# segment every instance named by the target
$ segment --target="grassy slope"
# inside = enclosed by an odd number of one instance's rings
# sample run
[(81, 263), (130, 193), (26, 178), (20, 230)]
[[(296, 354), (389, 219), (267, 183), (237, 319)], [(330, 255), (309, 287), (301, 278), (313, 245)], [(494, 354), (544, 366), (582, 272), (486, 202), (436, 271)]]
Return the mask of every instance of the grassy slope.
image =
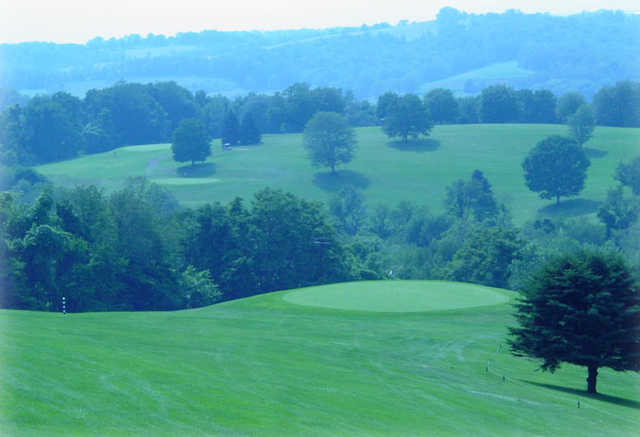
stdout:
[[(498, 197), (508, 202), (518, 223), (554, 202), (541, 200), (524, 185), (521, 163), (528, 152), (538, 141), (551, 134), (565, 134), (566, 127), (558, 125), (450, 125), (436, 127), (429, 140), (419, 147), (392, 147), (379, 128), (358, 128), (359, 149), (353, 162), (345, 166), (337, 182), (323, 169), (313, 169), (305, 155), (299, 134), (265, 135), (263, 145), (223, 152), (216, 141), (210, 161), (210, 170), (194, 179), (178, 177), (175, 169), (180, 166), (172, 160), (169, 145), (129, 147), (102, 154), (87, 156), (75, 160), (40, 166), (39, 170), (57, 182), (69, 185), (98, 183), (110, 189), (118, 187), (127, 176), (146, 175), (168, 186), (185, 205), (194, 206), (213, 200), (227, 201), (237, 196), (246, 198), (266, 186), (280, 188), (308, 198), (324, 200), (344, 182), (354, 183), (365, 188), (368, 204), (384, 203), (393, 205), (403, 199), (429, 205), (435, 212), (441, 210), (446, 185), (459, 178), (469, 178), (475, 168), (482, 170), (491, 182)], [(614, 184), (612, 175), (619, 160), (628, 160), (639, 152), (640, 129), (598, 128), (594, 138), (585, 146), (607, 154), (593, 159), (585, 189), (581, 195), (582, 200), (567, 203), (560, 213), (577, 214), (596, 211), (598, 201), (604, 200), (608, 188)]]
[(332, 310), (288, 304), (282, 298), (286, 291), (204, 308), (180, 312), (76, 314), (65, 317), (57, 314), (0, 310), (2, 372), (0, 376), (0, 434), (15, 436), (100, 436), (309, 435), (436, 435), (515, 436), (634, 435), (640, 427), (640, 381), (637, 374), (601, 373), (598, 389), (607, 396), (589, 397), (584, 394), (584, 370), (566, 365), (554, 375), (535, 372), (535, 363), (508, 355), (504, 342), (506, 326), (511, 323), (509, 304), (429, 313), (378, 313)]
[(491, 64), (477, 69), (435, 81), (425, 83), (420, 86), (419, 91), (423, 93), (435, 88), (446, 88), (451, 90), (457, 94), (464, 94), (465, 85), (467, 81), (472, 80), (502, 81), (507, 82), (511, 79), (526, 78), (536, 73), (530, 70), (525, 69), (519, 66), (517, 61), (509, 61)]

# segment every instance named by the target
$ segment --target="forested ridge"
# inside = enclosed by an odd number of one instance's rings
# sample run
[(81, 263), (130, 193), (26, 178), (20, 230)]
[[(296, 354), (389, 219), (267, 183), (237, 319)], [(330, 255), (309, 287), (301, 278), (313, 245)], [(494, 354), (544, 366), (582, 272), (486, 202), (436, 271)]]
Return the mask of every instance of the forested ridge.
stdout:
[(329, 86), (352, 90), (358, 98), (370, 99), (388, 90), (418, 93), (437, 87), (437, 82), (465, 74), (456, 80), (457, 93), (474, 94), (488, 86), (501, 82), (515, 88), (548, 89), (557, 94), (577, 90), (589, 98), (602, 86), (620, 81), (637, 79), (640, 69), (635, 51), (640, 44), (640, 16), (616, 11), (601, 11), (561, 17), (548, 14), (526, 14), (515, 10), (479, 15), (444, 7), (435, 20), (426, 22), (406, 22), (347, 28), (228, 32), (209, 30), (197, 33), (187, 32), (168, 37), (161, 35), (130, 35), (106, 40), (98, 36), (85, 44), (61, 44), (38, 42), (0, 45), (0, 87), (32, 93), (49, 93), (63, 89), (79, 96), (92, 88), (109, 86), (118, 81), (178, 81), (190, 89), (236, 96), (250, 91), (273, 92), (296, 82), (306, 82), (314, 86)]

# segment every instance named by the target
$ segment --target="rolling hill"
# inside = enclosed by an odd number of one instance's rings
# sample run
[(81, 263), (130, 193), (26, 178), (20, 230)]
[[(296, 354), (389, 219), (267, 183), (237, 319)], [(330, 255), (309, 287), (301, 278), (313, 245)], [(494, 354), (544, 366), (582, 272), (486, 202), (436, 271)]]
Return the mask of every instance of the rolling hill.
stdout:
[(447, 125), (435, 127), (429, 139), (406, 145), (389, 141), (379, 127), (357, 129), (358, 147), (353, 162), (341, 168), (335, 178), (325, 169), (313, 169), (302, 146), (302, 137), (298, 134), (264, 135), (262, 145), (236, 148), (224, 152), (217, 141), (213, 142), (212, 155), (205, 164), (192, 168), (173, 162), (169, 144), (130, 146), (108, 152), (41, 166), (36, 168), (56, 183), (68, 186), (94, 184), (110, 189), (118, 188), (128, 176), (144, 176), (169, 188), (181, 203), (187, 206), (195, 206), (214, 201), (226, 202), (238, 196), (248, 199), (256, 192), (266, 186), (283, 189), (305, 198), (325, 201), (347, 183), (362, 189), (370, 207), (381, 203), (392, 205), (404, 200), (426, 205), (434, 212), (442, 211), (446, 186), (459, 178), (468, 179), (476, 168), (481, 170), (489, 180), (497, 197), (509, 206), (517, 223), (522, 223), (538, 214), (568, 216), (594, 213), (614, 182), (612, 177), (618, 162), (631, 160), (637, 153), (640, 142), (640, 129), (597, 127), (594, 138), (584, 145), (592, 158), (585, 189), (578, 198), (567, 199), (557, 208), (549, 201), (541, 200), (524, 185), (521, 162), (533, 146), (548, 135), (566, 133), (566, 127), (561, 125)]
[(418, 92), (426, 83), (441, 82), (447, 85), (451, 77), (467, 74), (463, 91), (476, 94), (493, 81), (487, 70), (496, 70), (496, 65), (514, 64), (499, 74), (499, 79), (516, 88), (549, 89), (558, 95), (570, 91), (580, 91), (589, 98), (602, 86), (638, 78), (638, 65), (635, 61), (640, 35), (637, 31), (640, 19), (637, 14), (608, 10), (560, 16), (543, 13), (525, 13), (512, 9), (502, 13), (475, 14), (447, 7), (440, 10), (435, 20), (420, 22), (402, 21), (395, 25), (384, 23), (340, 28), (226, 32), (211, 29), (200, 32), (185, 32), (172, 36), (148, 34), (107, 39), (97, 36), (84, 44), (58, 44), (47, 42), (29, 42), (14, 44), (0, 44), (0, 88), (11, 88), (28, 95), (51, 93), (63, 90), (81, 95), (93, 88), (101, 88), (122, 80), (135, 82), (154, 81), (176, 81), (194, 92), (201, 89), (210, 94), (241, 95), (250, 91), (271, 93), (297, 82), (306, 82), (314, 86), (331, 86), (353, 91), (358, 98), (373, 99), (387, 91)]
[[(273, 293), (192, 310), (169, 312), (59, 314), (21, 311), (1, 311), (0, 435), (14, 436), (212, 436), (366, 435), (377, 436), (408, 435), (540, 436), (602, 435), (632, 436), (640, 425), (640, 382), (639, 375), (602, 370), (599, 380), (600, 396), (585, 395), (584, 369), (565, 365), (553, 375), (537, 372), (534, 361), (510, 356), (505, 344), (506, 326), (512, 324), (510, 301), (515, 293), (465, 284), (409, 281), (343, 283)], [(409, 303), (414, 306), (412, 312), (405, 312)]]

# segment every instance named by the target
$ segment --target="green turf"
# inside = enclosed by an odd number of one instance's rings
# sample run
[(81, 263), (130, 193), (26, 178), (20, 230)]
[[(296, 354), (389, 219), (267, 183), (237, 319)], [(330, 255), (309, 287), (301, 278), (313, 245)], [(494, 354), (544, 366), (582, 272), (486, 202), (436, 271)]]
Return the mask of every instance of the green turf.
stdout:
[(510, 299), (502, 290), (470, 284), (465, 284), (442, 281), (387, 281), (381, 283), (377, 281), (363, 281), (344, 284), (327, 285), (307, 288), (286, 295), (284, 299), (288, 302), (304, 305), (346, 310), (372, 311), (379, 312), (417, 312), (455, 309), (504, 303)]
[[(512, 323), (509, 303), (454, 310), (411, 313), (391, 313), (335, 310), (292, 304), (283, 299), (300, 291), (285, 291), (226, 303), (200, 309), (174, 312), (58, 314), (0, 310), (0, 436), (38, 436), (245, 436), (341, 435), (358, 436), (599, 436), (634, 436), (640, 428), (640, 381), (637, 374), (601, 371), (599, 382), (600, 397), (585, 395), (585, 369), (565, 365), (553, 375), (536, 371), (535, 362), (510, 356), (505, 345), (506, 326)], [(452, 288), (439, 297), (449, 302)]]
[[(122, 148), (118, 150), (38, 167), (40, 171), (58, 183), (68, 185), (97, 183), (110, 190), (118, 188), (127, 176), (145, 175), (165, 185), (187, 206), (197, 206), (210, 201), (229, 201), (238, 196), (249, 198), (257, 191), (267, 186), (284, 189), (309, 199), (326, 200), (344, 184), (353, 184), (363, 189), (369, 205), (384, 203), (392, 206), (403, 199), (427, 205), (435, 212), (442, 211), (445, 187), (458, 178), (469, 179), (474, 169), (481, 169), (492, 184), (497, 197), (510, 206), (516, 223), (521, 223), (539, 213), (570, 216), (596, 212), (599, 203), (605, 199), (608, 188), (614, 185), (613, 174), (620, 160), (628, 160), (637, 155), (640, 142), (640, 129), (607, 128), (597, 127), (594, 138), (585, 145), (593, 157), (584, 192), (576, 199), (565, 199), (560, 208), (555, 208), (552, 200), (543, 200), (526, 188), (520, 163), (535, 144), (548, 135), (566, 133), (566, 127), (559, 125), (448, 125), (436, 127), (427, 141), (407, 146), (390, 142), (378, 127), (357, 129), (359, 146), (353, 162), (343, 167), (335, 178), (324, 169), (313, 169), (302, 146), (302, 138), (300, 134), (264, 135), (264, 144), (222, 152), (217, 140), (207, 166), (191, 170), (172, 160), (169, 144)], [(187, 171), (198, 179), (193, 179), (180, 176), (178, 171)]]

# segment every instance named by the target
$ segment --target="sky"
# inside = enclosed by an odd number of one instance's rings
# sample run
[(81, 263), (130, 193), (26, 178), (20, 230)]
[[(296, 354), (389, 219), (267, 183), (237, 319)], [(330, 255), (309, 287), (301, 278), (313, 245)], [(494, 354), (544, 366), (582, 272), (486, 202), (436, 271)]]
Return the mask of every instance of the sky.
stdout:
[(28, 41), (50, 41), (60, 43), (83, 43), (95, 37), (112, 38), (136, 33), (145, 36), (150, 33), (169, 35), (189, 31), (198, 32), (206, 29), (225, 30), (266, 30), (370, 25), (382, 22), (394, 24), (401, 20), (418, 21), (433, 20), (441, 7), (450, 6), (466, 12), (481, 13), (518, 9), (524, 12), (545, 12), (560, 15), (603, 9), (610, 9), (640, 12), (639, 0), (564, 0), (384, 0), (180, 0), (176, 1), (157, 0), (0, 0), (0, 44)]

